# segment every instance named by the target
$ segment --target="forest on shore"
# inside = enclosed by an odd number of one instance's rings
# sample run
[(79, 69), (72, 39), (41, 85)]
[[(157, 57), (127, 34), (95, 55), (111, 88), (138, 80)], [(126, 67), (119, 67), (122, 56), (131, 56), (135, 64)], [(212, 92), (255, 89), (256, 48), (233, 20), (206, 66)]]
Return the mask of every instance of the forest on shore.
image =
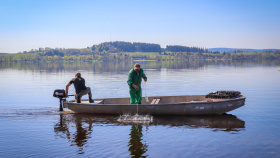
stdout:
[(167, 45), (166, 48), (161, 48), (160, 44), (157, 44), (134, 42), (133, 43), (129, 42), (116, 41), (114, 42), (106, 42), (90, 47), (79, 49), (51, 48), (48, 47), (44, 48), (34, 49), (27, 51), (12, 54), (0, 53), (0, 62), (7, 62), (30, 61), (56, 61), (60, 60), (67, 61), (114, 61), (143, 60), (169, 61), (180, 60), (268, 60), (266, 59), (279, 60), (280, 58), (280, 50), (259, 52), (247, 52), (240, 50), (219, 52), (219, 51), (212, 52), (205, 48), (193, 47), (182, 46), (176, 45)]

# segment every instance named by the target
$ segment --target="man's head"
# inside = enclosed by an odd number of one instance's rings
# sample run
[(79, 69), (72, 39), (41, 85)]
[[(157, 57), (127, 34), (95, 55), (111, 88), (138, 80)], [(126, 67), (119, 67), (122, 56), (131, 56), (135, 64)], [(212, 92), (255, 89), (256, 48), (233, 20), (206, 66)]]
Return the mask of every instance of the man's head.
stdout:
[(141, 68), (140, 64), (138, 63), (137, 62), (134, 66), (134, 70), (137, 72), (139, 72)]
[(75, 75), (75, 77), (81, 77), (81, 73), (79, 72), (78, 71)]

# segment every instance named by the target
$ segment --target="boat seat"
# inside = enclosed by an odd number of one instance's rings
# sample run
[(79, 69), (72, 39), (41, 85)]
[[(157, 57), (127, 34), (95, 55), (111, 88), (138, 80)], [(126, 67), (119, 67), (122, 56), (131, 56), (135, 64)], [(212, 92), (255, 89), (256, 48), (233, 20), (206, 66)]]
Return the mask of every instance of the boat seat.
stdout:
[(97, 104), (104, 104), (104, 100), (94, 100), (94, 103)]
[(152, 104), (158, 104), (160, 101), (160, 99), (153, 99), (151, 103)]
[[(104, 104), (104, 100), (97, 100), (93, 99), (94, 101), (95, 102), (90, 104)], [(87, 100), (82, 100), (81, 103), (89, 103), (89, 101)]]

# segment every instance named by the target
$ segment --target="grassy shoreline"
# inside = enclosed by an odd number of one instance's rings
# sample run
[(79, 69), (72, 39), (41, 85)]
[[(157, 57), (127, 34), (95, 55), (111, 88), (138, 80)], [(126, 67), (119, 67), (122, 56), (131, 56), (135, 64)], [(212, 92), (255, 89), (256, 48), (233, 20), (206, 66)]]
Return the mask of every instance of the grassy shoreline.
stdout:
[(185, 52), (160, 52), (162, 53), (156, 52), (128, 52), (112, 53), (105, 52), (101, 53), (94, 53), (90, 55), (60, 55), (62, 56), (56, 55), (43, 55), (39, 53), (24, 53), (8, 54), (0, 55), (0, 62), (8, 62), (31, 61), (88, 61), (128, 61), (132, 60), (137, 61), (168, 61), (191, 60), (262, 60), (267, 59), (280, 60), (280, 53), (276, 52), (262, 52), (240, 53), (209, 53)]

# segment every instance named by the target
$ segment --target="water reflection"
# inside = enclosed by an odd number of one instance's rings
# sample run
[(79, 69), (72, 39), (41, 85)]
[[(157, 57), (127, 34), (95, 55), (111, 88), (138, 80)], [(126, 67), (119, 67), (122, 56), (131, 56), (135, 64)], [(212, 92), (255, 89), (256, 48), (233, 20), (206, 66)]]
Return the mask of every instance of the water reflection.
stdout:
[[(83, 148), (91, 137), (92, 131), (92, 123), (90, 117), (86, 117), (75, 116), (60, 114), (60, 118), (59, 122), (54, 125), (54, 131), (56, 134), (56, 136), (67, 139), (71, 141), (71, 146), (75, 145), (75, 146), (79, 147), (78, 154), (83, 154)], [(76, 131), (75, 133), (71, 135), (69, 128), (71, 123), (73, 123), (76, 129)]]
[(66, 119), (65, 117), (67, 116), (65, 115), (60, 114), (60, 118), (59, 122), (54, 125), (54, 131), (56, 134), (58, 136), (62, 138), (65, 138), (70, 139), (70, 133), (68, 127), (69, 123)]
[(74, 133), (73, 141), (72, 141), (74, 145), (77, 145), (78, 147), (82, 147), (86, 144), (88, 139), (91, 138), (92, 126), (92, 122), (91, 124), (90, 120), (86, 123), (86, 122), (85, 120), (85, 124), (89, 124), (87, 125), (89, 126), (83, 126), (83, 122), (84, 123), (82, 119), (81, 118), (77, 118), (76, 120), (75, 118), (76, 131), (75, 135)]
[(171, 127), (191, 129), (204, 128), (208, 128), (215, 132), (222, 131), (227, 132), (231, 134), (235, 134), (245, 129), (245, 122), (233, 115), (229, 115), (227, 114), (223, 115), (207, 116), (153, 116), (153, 122), (146, 124), (139, 124), (132, 122), (118, 122), (118, 116), (104, 115), (77, 114), (76, 114), (60, 114), (60, 118), (54, 127), (55, 136), (65, 139), (69, 140), (71, 142), (71, 146), (78, 146), (78, 154), (83, 154), (84, 148), (88, 142), (93, 136), (92, 134), (93, 128), (101, 125), (106, 127), (107, 126), (131, 126), (129, 136), (126, 137), (129, 138), (128, 146), (128, 150), (133, 156), (138, 157), (142, 157), (144, 153), (148, 150), (148, 146), (142, 139), (143, 135), (142, 130), (144, 125), (148, 131), (148, 126), (167, 126)]
[(132, 156), (135, 157), (144, 157), (143, 155), (147, 150), (148, 146), (145, 142), (145, 144), (142, 143), (142, 135), (143, 137), (142, 131), (142, 127), (143, 129), (142, 125), (131, 125), (130, 140), (128, 146), (129, 146), (129, 150)]
[(191, 60), (189, 61), (135, 61), (117, 62), (119, 61), (109, 62), (99, 62), (85, 61), (81, 62), (75, 61), (76, 62), (71, 61), (59, 62), (20, 62), (0, 63), (0, 69), (7, 69), (32, 70), (36, 70), (50, 72), (57, 72), (79, 70), (86, 70), (96, 72), (121, 72), (130, 70), (134, 63), (140, 62), (143, 68), (148, 69), (159, 69), (163, 68), (172, 69), (194, 69), (204, 67), (210, 65), (233, 66), (256, 66), (260, 65), (265, 66), (280, 66), (280, 60), (273, 60), (251, 61), (236, 61), (214, 60)]
[(153, 124), (156, 125), (165, 125), (178, 127), (195, 128), (211, 128), (213, 132), (214, 131), (224, 131), (233, 133), (238, 132), (245, 129), (245, 121), (242, 120), (233, 115), (226, 114), (224, 115), (202, 116), (189, 116), (177, 117), (171, 116), (165, 117), (161, 116), (156, 118), (154, 118)]

